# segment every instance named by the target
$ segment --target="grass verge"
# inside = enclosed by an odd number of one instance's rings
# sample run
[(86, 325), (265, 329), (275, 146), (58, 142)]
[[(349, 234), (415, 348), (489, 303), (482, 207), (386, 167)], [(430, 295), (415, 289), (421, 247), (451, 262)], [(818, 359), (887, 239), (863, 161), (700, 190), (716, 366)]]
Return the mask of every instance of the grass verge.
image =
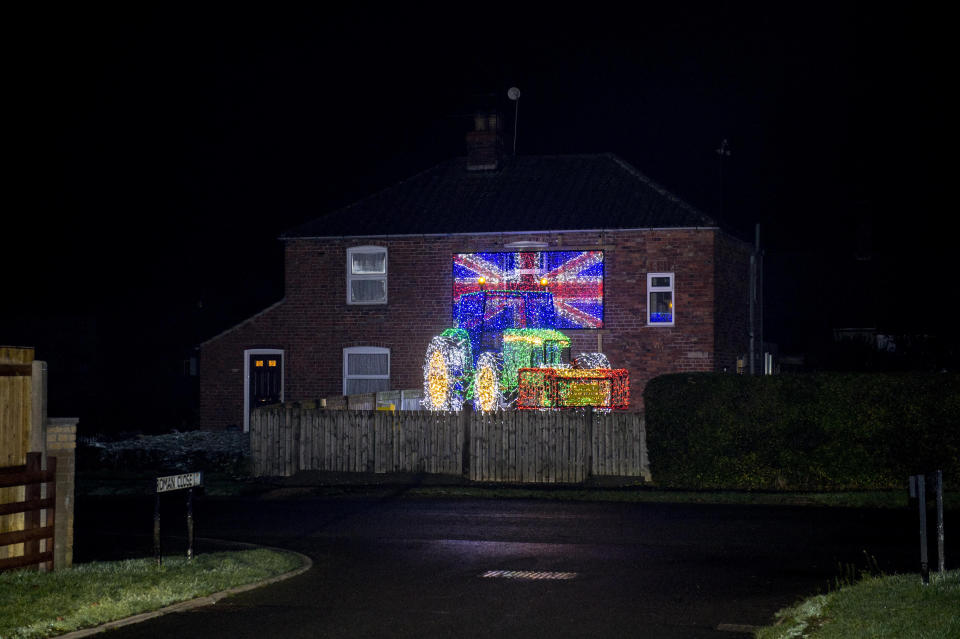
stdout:
[[(527, 487), (489, 484), (457, 484), (455, 477), (450, 483), (420, 484), (415, 476), (389, 477), (339, 474), (331, 481), (320, 478), (301, 480), (296, 477), (279, 480), (244, 478), (221, 473), (205, 473), (203, 494), (210, 497), (368, 497), (514, 499), (534, 499), (609, 502), (814, 506), (860, 508), (904, 508), (909, 506), (907, 491), (874, 490), (835, 492), (788, 492), (733, 490), (682, 490), (661, 488), (640, 482), (633, 484), (619, 482), (608, 486), (554, 486), (546, 484)], [(154, 495), (156, 473), (88, 472), (77, 472), (77, 496), (100, 497), (139, 495)], [(960, 510), (960, 491), (944, 492), (945, 510)], [(435, 475), (430, 481), (438, 482)]]
[(49, 637), (158, 609), (172, 604), (270, 578), (300, 567), (301, 559), (294, 554), (264, 549), (220, 552), (199, 555), (190, 563), (184, 557), (166, 559), (159, 569), (152, 558), (75, 565), (72, 569), (46, 573), (23, 571), (0, 573), (0, 639), (19, 639)]
[[(544, 499), (607, 502), (662, 503), (691, 503), (733, 505), (767, 505), (820, 506), (858, 508), (906, 508), (909, 504), (907, 491), (817, 492), (804, 493), (790, 492), (730, 491), (681, 491), (640, 487), (631, 489), (521, 488), (498, 488), (465, 486), (441, 487), (411, 487), (403, 496), (416, 497), (451, 498)], [(960, 508), (960, 493), (945, 493), (945, 510)]]
[(776, 625), (762, 629), (756, 633), (757, 639), (784, 639), (798, 637), (807, 637), (813, 639), (837, 639), (922, 637), (926, 639), (946, 639), (960, 637), (960, 569), (932, 575), (930, 586), (921, 586), (919, 574), (872, 577), (829, 593), (812, 597), (792, 607), (778, 612)]

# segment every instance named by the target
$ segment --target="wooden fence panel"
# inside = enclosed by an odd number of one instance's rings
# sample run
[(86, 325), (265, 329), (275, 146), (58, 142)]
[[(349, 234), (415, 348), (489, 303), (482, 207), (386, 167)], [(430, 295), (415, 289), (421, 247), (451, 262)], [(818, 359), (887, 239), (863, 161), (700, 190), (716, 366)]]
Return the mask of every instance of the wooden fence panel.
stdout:
[(266, 467), (267, 474), (276, 475), (281, 474), (281, 470), (278, 466), (280, 458), (279, 439), (279, 430), (278, 425), (280, 416), (279, 409), (268, 410), (264, 416), (265, 420), (265, 439), (264, 444), (267, 450)]
[(377, 415), (375, 438), (375, 473), (385, 473), (388, 466), (389, 459), (392, 457), (392, 444), (390, 436), (393, 430), (394, 419), (392, 419), (393, 415), (386, 412), (382, 412)]
[(400, 468), (400, 462), (401, 458), (400, 451), (400, 444), (401, 440), (400, 435), (406, 427), (408, 420), (406, 414), (401, 413), (401, 419), (396, 422), (391, 422), (388, 436), (389, 446), (387, 450), (386, 461), (381, 472), (390, 472), (394, 469)]
[[(256, 468), (259, 468), (259, 473), (265, 475), (269, 474), (267, 465), (272, 457), (269, 449), (268, 440), (269, 414), (264, 410), (253, 411), (251, 418), (251, 429), (257, 434), (254, 438), (258, 443), (257, 447), (261, 455), (259, 460), (254, 460)], [(258, 428), (254, 430), (255, 423)]]
[(290, 405), (257, 408), (251, 416), (251, 450), (255, 475), (291, 475), (301, 470), (390, 473), (395, 472), (420, 472), (462, 475), (466, 452), (470, 480), (488, 482), (543, 483), (580, 483), (591, 475), (637, 476), (650, 480), (643, 416), (636, 413), (560, 411), (551, 412), (511, 411), (488, 413), (442, 413), (427, 411), (330, 411)]
[(642, 415), (635, 413), (599, 413), (594, 416), (593, 424), (595, 445), (593, 450), (594, 458), (591, 472), (596, 475), (650, 477), (646, 451), (644, 421)]
[(418, 459), (417, 450), (419, 446), (420, 437), (422, 429), (420, 424), (416, 422), (411, 422), (408, 426), (404, 434), (403, 441), (403, 463), (402, 470), (409, 472), (417, 472)]
[(255, 476), (261, 476), (266, 474), (264, 468), (267, 455), (262, 445), (263, 433), (264, 430), (262, 425), (263, 413), (260, 411), (252, 411), (250, 418), (250, 430), (251, 460), (252, 471)]

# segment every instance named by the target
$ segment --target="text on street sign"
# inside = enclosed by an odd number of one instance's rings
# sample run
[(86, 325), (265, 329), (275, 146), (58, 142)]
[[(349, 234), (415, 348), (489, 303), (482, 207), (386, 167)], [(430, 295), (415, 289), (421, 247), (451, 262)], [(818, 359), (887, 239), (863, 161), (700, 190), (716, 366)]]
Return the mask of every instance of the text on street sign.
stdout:
[(162, 477), (156, 477), (156, 491), (158, 493), (190, 488), (202, 485), (202, 471)]

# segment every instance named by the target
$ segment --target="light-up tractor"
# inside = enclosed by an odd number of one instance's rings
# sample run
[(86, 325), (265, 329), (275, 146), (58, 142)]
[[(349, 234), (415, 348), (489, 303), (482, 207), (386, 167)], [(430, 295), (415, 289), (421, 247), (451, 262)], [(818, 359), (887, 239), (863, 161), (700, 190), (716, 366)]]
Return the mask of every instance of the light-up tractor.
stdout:
[[(627, 408), (629, 401), (629, 376), (625, 369), (612, 369), (603, 353), (582, 353), (570, 362), (570, 337), (547, 326), (554, 325), (552, 294), (541, 291), (483, 291), (461, 295), (457, 309), (458, 327), (447, 329), (432, 339), (427, 349), (424, 366), (424, 407), (430, 410), (461, 410), (464, 403), (472, 401), (476, 410), (487, 411), (514, 407), (520, 409), (544, 409), (590, 406), (605, 408)], [(500, 329), (494, 318), (513, 327)]]

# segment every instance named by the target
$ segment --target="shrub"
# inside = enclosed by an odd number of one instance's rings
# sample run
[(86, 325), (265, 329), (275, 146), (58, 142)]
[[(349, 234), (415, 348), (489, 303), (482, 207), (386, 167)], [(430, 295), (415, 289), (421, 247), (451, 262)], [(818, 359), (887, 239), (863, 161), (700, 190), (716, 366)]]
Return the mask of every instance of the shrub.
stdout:
[(877, 489), (902, 487), (910, 474), (941, 469), (950, 483), (960, 479), (960, 375), (941, 373), (839, 374), (825, 373), (757, 377), (702, 373), (664, 375), (648, 382), (644, 395), (651, 473), (658, 484), (669, 487), (747, 489)]

